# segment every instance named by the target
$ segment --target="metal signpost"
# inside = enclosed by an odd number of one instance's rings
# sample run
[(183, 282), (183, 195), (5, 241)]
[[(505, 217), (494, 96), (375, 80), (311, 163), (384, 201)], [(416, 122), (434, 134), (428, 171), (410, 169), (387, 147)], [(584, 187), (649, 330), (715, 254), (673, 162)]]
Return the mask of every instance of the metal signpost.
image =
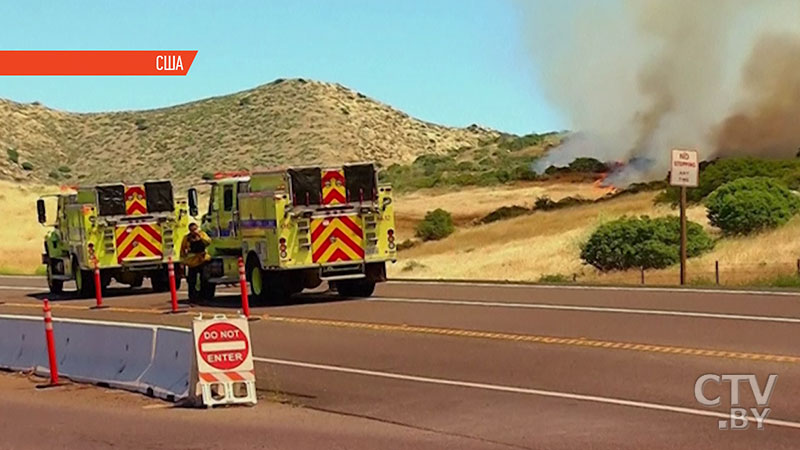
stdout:
[(671, 158), (670, 183), (671, 185), (680, 187), (680, 282), (683, 286), (686, 282), (687, 237), (687, 231), (686, 208), (687, 197), (686, 192), (687, 187), (698, 187), (699, 171), (698, 153), (696, 150), (676, 149), (671, 150)]

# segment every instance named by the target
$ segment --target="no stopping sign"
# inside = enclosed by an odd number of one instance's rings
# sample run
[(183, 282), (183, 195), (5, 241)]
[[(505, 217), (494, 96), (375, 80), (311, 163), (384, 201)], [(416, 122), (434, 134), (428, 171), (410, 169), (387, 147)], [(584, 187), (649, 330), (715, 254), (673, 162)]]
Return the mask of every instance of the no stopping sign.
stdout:
[(252, 355), (247, 319), (239, 319), (216, 318), (211, 320), (196, 320), (193, 325), (198, 367), (200, 373), (206, 373), (253, 370)]

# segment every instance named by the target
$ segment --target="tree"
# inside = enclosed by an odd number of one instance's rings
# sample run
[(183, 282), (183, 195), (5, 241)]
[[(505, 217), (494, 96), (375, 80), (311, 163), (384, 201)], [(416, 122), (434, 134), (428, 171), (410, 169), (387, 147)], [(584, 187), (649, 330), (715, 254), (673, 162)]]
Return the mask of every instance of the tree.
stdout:
[[(644, 216), (641, 217), (625, 217), (600, 225), (581, 248), (581, 258), (587, 263), (603, 271), (624, 270), (631, 268), (663, 268), (679, 262), (680, 220), (676, 217), (652, 218)], [(689, 257), (697, 256), (713, 248), (714, 243), (700, 225), (690, 221), (687, 225), (687, 253)]]
[(800, 210), (800, 199), (781, 182), (767, 177), (752, 177), (739, 179), (725, 184), (716, 189), (706, 200), (706, 205), (708, 209), (708, 217), (712, 225), (719, 227), (725, 234), (735, 234), (744, 235), (779, 226), (785, 223)]

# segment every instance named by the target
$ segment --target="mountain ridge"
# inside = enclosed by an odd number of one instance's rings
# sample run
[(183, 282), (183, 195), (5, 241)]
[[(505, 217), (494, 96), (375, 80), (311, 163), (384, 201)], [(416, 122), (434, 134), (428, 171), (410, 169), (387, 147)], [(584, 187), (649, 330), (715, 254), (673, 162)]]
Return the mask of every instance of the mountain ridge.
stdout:
[(339, 84), (295, 78), (281, 79), (247, 90), (150, 110), (76, 113), (52, 109), (37, 103), (21, 103), (0, 98), (0, 146), (8, 154), (0, 162), (0, 178), (23, 182), (33, 181), (68, 184), (172, 178), (179, 184), (189, 184), (214, 171), (250, 169), (295, 164), (333, 164), (369, 160), (385, 165), (410, 162), (422, 154), (439, 154), (475, 147), (498, 138), (503, 133), (476, 125), (463, 128), (449, 127), (417, 119), (399, 110)]

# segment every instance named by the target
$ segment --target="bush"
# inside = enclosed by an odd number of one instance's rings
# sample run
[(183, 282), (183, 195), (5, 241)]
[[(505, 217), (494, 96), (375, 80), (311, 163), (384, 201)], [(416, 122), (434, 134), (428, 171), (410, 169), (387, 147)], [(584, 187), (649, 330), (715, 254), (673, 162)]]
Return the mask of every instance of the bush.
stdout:
[[(702, 200), (722, 185), (742, 178), (763, 177), (769, 177), (783, 182), (790, 188), (795, 189), (800, 188), (800, 160), (796, 159), (782, 160), (770, 160), (751, 157), (743, 157), (718, 160), (710, 163), (700, 163), (699, 187), (687, 190), (687, 199), (692, 202), (698, 202)], [(671, 187), (657, 197), (657, 201), (677, 204), (679, 200), (679, 188)]]
[(421, 222), (416, 226), (415, 235), (425, 241), (442, 239), (452, 234), (455, 230), (453, 223), (451, 213), (439, 208), (433, 211), (429, 211)]
[(204, 172), (201, 177), (202, 177), (203, 180), (211, 180), (214, 178), (214, 174), (210, 172)]
[(67, 166), (60, 166), (59, 168), (58, 166), (58, 171), (63, 173), (67, 173), (71, 172), (71, 168)]
[(400, 242), (397, 246), (397, 250), (400, 251), (409, 249), (415, 247), (417, 243), (418, 242), (410, 239), (405, 239), (404, 241)]
[(24, 170), (28, 171), (32, 171), (34, 168), (33, 164), (30, 162), (26, 162), (23, 162), (21, 166)]
[(573, 172), (588, 173), (603, 173), (608, 171), (609, 169), (604, 163), (594, 158), (588, 157), (578, 157), (568, 165), (569, 170)]
[(727, 234), (736, 234), (745, 235), (762, 230), (776, 227), (785, 223), (800, 210), (800, 199), (783, 184), (773, 179), (762, 177), (740, 179), (724, 184), (713, 192), (707, 199), (708, 217), (712, 225), (716, 226)]
[(568, 276), (561, 274), (542, 274), (537, 282), (542, 283), (552, 283), (556, 284), (563, 283), (568, 283), (572, 281)]
[[(664, 268), (679, 262), (680, 220), (676, 217), (651, 218), (644, 216), (637, 218), (625, 217), (603, 224), (596, 229), (581, 249), (581, 257), (583, 261), (603, 271), (616, 270), (625, 270), (631, 268)], [(700, 225), (690, 221), (687, 225), (687, 253), (689, 257), (697, 256), (713, 248), (713, 242)]]
[(8, 160), (14, 164), (18, 164), (19, 159), (19, 155), (18, 151), (13, 148), (8, 148), (7, 150)]
[(48, 173), (48, 177), (57, 180), (60, 178), (60, 173), (57, 171), (51, 171)]
[(149, 126), (146, 121), (145, 119), (140, 119), (135, 120), (135, 125), (137, 129), (137, 130), (142, 131), (146, 130)]
[(530, 213), (531, 210), (522, 206), (512, 205), (514, 206), (503, 206), (493, 211), (482, 218), (480, 222), (484, 224), (511, 218)]

